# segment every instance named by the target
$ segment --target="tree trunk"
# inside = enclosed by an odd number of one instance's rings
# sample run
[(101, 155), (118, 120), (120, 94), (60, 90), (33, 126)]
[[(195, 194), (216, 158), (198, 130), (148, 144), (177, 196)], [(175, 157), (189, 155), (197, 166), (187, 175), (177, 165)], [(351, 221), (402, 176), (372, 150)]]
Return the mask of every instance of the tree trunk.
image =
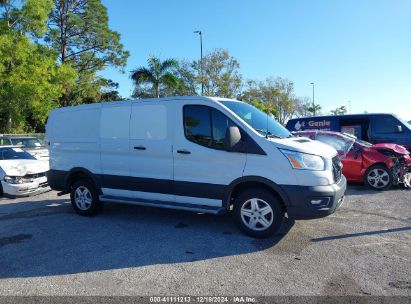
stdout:
[(6, 129), (7, 129), (7, 133), (11, 134), (12, 126), (12, 118), (10, 113), (9, 116), (10, 117), (8, 117)]
[(154, 84), (155, 92), (155, 97), (159, 98), (160, 97), (159, 86), (159, 82), (157, 82)]

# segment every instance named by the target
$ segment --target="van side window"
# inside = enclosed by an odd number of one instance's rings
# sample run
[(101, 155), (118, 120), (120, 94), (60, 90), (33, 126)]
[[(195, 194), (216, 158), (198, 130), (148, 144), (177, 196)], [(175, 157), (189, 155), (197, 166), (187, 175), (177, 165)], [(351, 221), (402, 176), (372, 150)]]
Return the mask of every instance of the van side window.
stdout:
[(389, 116), (376, 116), (374, 119), (376, 133), (394, 133), (395, 131), (395, 127), (396, 125), (400, 125), (400, 122), (393, 117)]
[(184, 110), (184, 128), (186, 138), (191, 141), (201, 145), (209, 147), (211, 144), (212, 137), (211, 135), (210, 112), (209, 108), (205, 106), (185, 106), (183, 112)]
[(198, 105), (189, 105), (184, 107), (184, 130), (186, 138), (191, 141), (200, 145), (216, 149), (223, 150), (224, 148), (223, 144), (227, 128), (234, 125), (232, 121), (222, 113), (217, 110), (210, 107)]
[(211, 116), (212, 134), (213, 138), (212, 145), (213, 148), (224, 150), (224, 141), (227, 129), (228, 128), (235, 125), (234, 124), (230, 119), (222, 113), (215, 109), (211, 109)]

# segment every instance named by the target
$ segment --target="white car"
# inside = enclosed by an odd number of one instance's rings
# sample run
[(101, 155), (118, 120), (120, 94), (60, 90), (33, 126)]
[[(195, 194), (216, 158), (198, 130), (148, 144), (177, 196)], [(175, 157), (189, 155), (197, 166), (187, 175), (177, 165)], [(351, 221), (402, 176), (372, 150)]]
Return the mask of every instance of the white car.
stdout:
[(49, 160), (49, 152), (47, 148), (41, 142), (37, 137), (32, 136), (10, 135), (0, 135), (0, 146), (9, 146), (20, 147), (32, 155), (37, 159), (47, 161)]
[(24, 196), (42, 193), (50, 190), (47, 181), (46, 173), (49, 169), (49, 165), (48, 162), (36, 159), (32, 155), (20, 148), (11, 146), (7, 147), (0, 147), (0, 179), (1, 181), (0, 194), (7, 194), (13, 196)]

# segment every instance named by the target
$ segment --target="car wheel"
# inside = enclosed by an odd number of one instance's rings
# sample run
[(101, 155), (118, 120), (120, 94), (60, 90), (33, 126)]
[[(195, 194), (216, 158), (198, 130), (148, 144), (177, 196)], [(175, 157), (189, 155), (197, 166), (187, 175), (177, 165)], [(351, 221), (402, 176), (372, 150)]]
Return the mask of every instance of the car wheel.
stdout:
[(234, 207), (234, 217), (241, 230), (246, 234), (253, 237), (262, 238), (268, 237), (274, 235), (280, 228), (284, 220), (285, 211), (282, 205), (276, 197), (264, 189), (249, 189), (239, 194), (235, 200)]
[(75, 211), (79, 214), (85, 216), (91, 216), (97, 214), (101, 209), (103, 205), (99, 200), (99, 194), (96, 188), (92, 182), (85, 179), (77, 181), (72, 185), (70, 195), (72, 205)]
[(369, 187), (375, 190), (385, 190), (391, 187), (391, 186), (393, 182), (393, 176), (391, 172), (386, 166), (382, 165), (375, 165), (370, 167), (366, 170), (364, 180), (365, 178), (365, 184)]

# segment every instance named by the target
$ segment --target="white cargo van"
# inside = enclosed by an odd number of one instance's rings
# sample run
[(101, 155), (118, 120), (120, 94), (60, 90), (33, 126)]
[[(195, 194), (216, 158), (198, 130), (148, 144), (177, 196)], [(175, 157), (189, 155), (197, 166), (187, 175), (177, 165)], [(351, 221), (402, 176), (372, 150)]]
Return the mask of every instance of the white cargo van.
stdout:
[(266, 237), (276, 232), (280, 227), (286, 213), (292, 219), (308, 219), (326, 216), (334, 212), (342, 202), (346, 186), (346, 179), (341, 173), (341, 165), (336, 151), (327, 145), (304, 138), (296, 138), (272, 118), (249, 104), (229, 99), (201, 97), (173, 97), (167, 98), (93, 104), (58, 109), (51, 111), (46, 128), (46, 138), (50, 151), (50, 170), (48, 174), (48, 182), (52, 189), (71, 194), (72, 207), (81, 215), (93, 215), (101, 209), (103, 202), (114, 202), (179, 209), (218, 214), (232, 210), (239, 227), (247, 234), (257, 237)]

